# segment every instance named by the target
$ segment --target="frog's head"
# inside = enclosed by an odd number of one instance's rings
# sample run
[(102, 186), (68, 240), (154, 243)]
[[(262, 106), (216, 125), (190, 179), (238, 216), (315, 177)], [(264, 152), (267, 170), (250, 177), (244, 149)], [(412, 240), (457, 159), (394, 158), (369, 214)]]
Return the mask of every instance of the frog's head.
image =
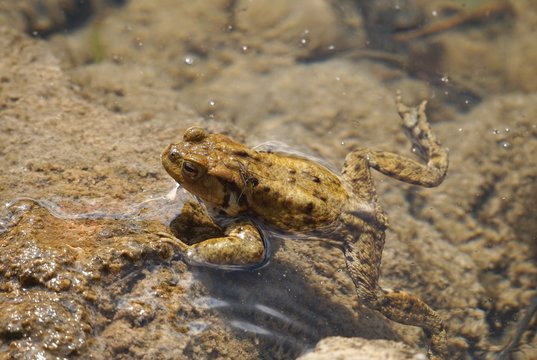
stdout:
[(241, 169), (246, 158), (250, 156), (255, 156), (255, 152), (221, 134), (209, 134), (201, 127), (195, 126), (187, 129), (183, 136), (183, 141), (167, 146), (161, 156), (163, 165), (169, 175), (173, 178), (184, 188), (191, 193), (199, 197), (209, 204), (220, 208), (229, 213), (240, 211), (239, 201), (245, 185)]

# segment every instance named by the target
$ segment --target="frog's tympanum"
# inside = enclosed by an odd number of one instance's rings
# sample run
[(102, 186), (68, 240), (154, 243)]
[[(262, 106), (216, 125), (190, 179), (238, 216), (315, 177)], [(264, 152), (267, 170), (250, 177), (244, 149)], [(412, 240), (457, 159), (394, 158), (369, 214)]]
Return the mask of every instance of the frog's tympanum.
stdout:
[(214, 266), (252, 266), (263, 262), (266, 255), (266, 245), (257, 226), (261, 224), (280, 233), (299, 234), (329, 241), (342, 249), (349, 274), (353, 281), (362, 304), (381, 313), (391, 320), (404, 324), (422, 327), (430, 342), (428, 355), (430, 359), (445, 359), (447, 351), (446, 331), (439, 315), (416, 296), (405, 292), (382, 289), (378, 283), (387, 219), (380, 206), (371, 177), (371, 168), (389, 176), (408, 183), (429, 187), (437, 186), (444, 180), (448, 166), (448, 152), (441, 147), (431, 130), (425, 115), (426, 101), (416, 108), (405, 107), (398, 95), (397, 108), (402, 120), (402, 127), (423, 163), (392, 153), (361, 148), (347, 154), (341, 176), (312, 160), (289, 154), (253, 150), (221, 134), (210, 134), (199, 127), (191, 127), (184, 132), (183, 141), (167, 146), (162, 155), (162, 161), (166, 170), (180, 185), (200, 199), (215, 217), (225, 217), (225, 231), (222, 237), (212, 238), (190, 245), (175, 239), (176, 244), (181, 248), (185, 261), (194, 264)]

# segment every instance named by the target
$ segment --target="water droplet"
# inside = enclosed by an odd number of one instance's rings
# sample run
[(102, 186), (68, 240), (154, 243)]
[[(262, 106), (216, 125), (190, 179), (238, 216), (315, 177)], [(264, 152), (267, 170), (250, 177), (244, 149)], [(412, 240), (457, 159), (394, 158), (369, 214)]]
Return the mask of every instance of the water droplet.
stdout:
[(438, 14), (436, 10), (434, 10), (431, 12), (432, 16), (435, 16), (435, 18)]
[(194, 63), (195, 62), (193, 57), (189, 56), (185, 56), (184, 61), (185, 64), (188, 65), (193, 65)]
[(512, 144), (510, 142), (506, 141), (502, 141), (501, 143), (500, 141), (500, 145), (503, 149), (510, 150), (512, 148)]
[(215, 106), (216, 105), (216, 101), (214, 100), (209, 100), (209, 105), (211, 106)]
[(243, 45), (241, 48), (243, 52), (244, 52), (248, 51), (249, 47), (247, 45)]
[(493, 129), (492, 132), (494, 135), (499, 135), (500, 133), (501, 132), (497, 129)]
[(449, 82), (449, 78), (448, 75), (444, 75), (441, 77), (441, 81), (447, 83)]

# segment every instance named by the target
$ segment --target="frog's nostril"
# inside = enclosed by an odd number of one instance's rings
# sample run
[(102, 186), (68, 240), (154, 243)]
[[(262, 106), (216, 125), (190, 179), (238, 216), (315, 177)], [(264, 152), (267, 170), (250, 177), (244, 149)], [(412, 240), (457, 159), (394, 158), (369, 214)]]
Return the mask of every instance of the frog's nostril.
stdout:
[(170, 150), (168, 156), (170, 160), (174, 161), (180, 158), (180, 154), (176, 147), (172, 146)]

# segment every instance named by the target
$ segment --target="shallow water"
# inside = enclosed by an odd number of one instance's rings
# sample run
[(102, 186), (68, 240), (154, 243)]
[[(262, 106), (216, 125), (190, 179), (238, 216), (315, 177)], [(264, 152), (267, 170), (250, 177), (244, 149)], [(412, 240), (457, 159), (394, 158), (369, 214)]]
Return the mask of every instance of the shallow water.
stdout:
[(168, 193), (175, 186), (160, 164), (161, 149), (180, 138), (184, 128), (196, 123), (251, 145), (279, 142), (340, 168), (346, 154), (360, 145), (413, 156), (400, 129), (394, 103), (396, 89), (401, 91), (407, 104), (429, 99), (428, 117), (439, 140), (450, 150), (450, 168), (445, 182), (438, 188), (422, 189), (374, 175), (378, 192), (390, 223), (382, 265), (381, 286), (414, 292), (440, 313), (448, 329), (450, 358), (494, 358), (513, 337), (513, 359), (537, 358), (537, 318), (533, 316), (517, 331), (517, 325), (534, 302), (537, 277), (535, 232), (537, 108), (534, 61), (537, 55), (533, 29), (537, 23), (537, 6), (525, 1), (283, 1), (91, 1), (91, 7), (79, 7), (77, 2), (43, 1), (0, 1), (0, 178), (0, 199), (3, 205), (0, 222), (0, 335), (2, 356), (168, 358), (295, 358), (329, 335), (404, 341), (412, 352), (425, 352), (426, 343), (420, 329), (399, 325), (359, 306), (340, 251), (322, 243), (295, 240), (276, 241), (270, 264), (258, 270), (236, 271), (190, 267), (158, 235), (180, 211), (184, 194), (172, 200)]

